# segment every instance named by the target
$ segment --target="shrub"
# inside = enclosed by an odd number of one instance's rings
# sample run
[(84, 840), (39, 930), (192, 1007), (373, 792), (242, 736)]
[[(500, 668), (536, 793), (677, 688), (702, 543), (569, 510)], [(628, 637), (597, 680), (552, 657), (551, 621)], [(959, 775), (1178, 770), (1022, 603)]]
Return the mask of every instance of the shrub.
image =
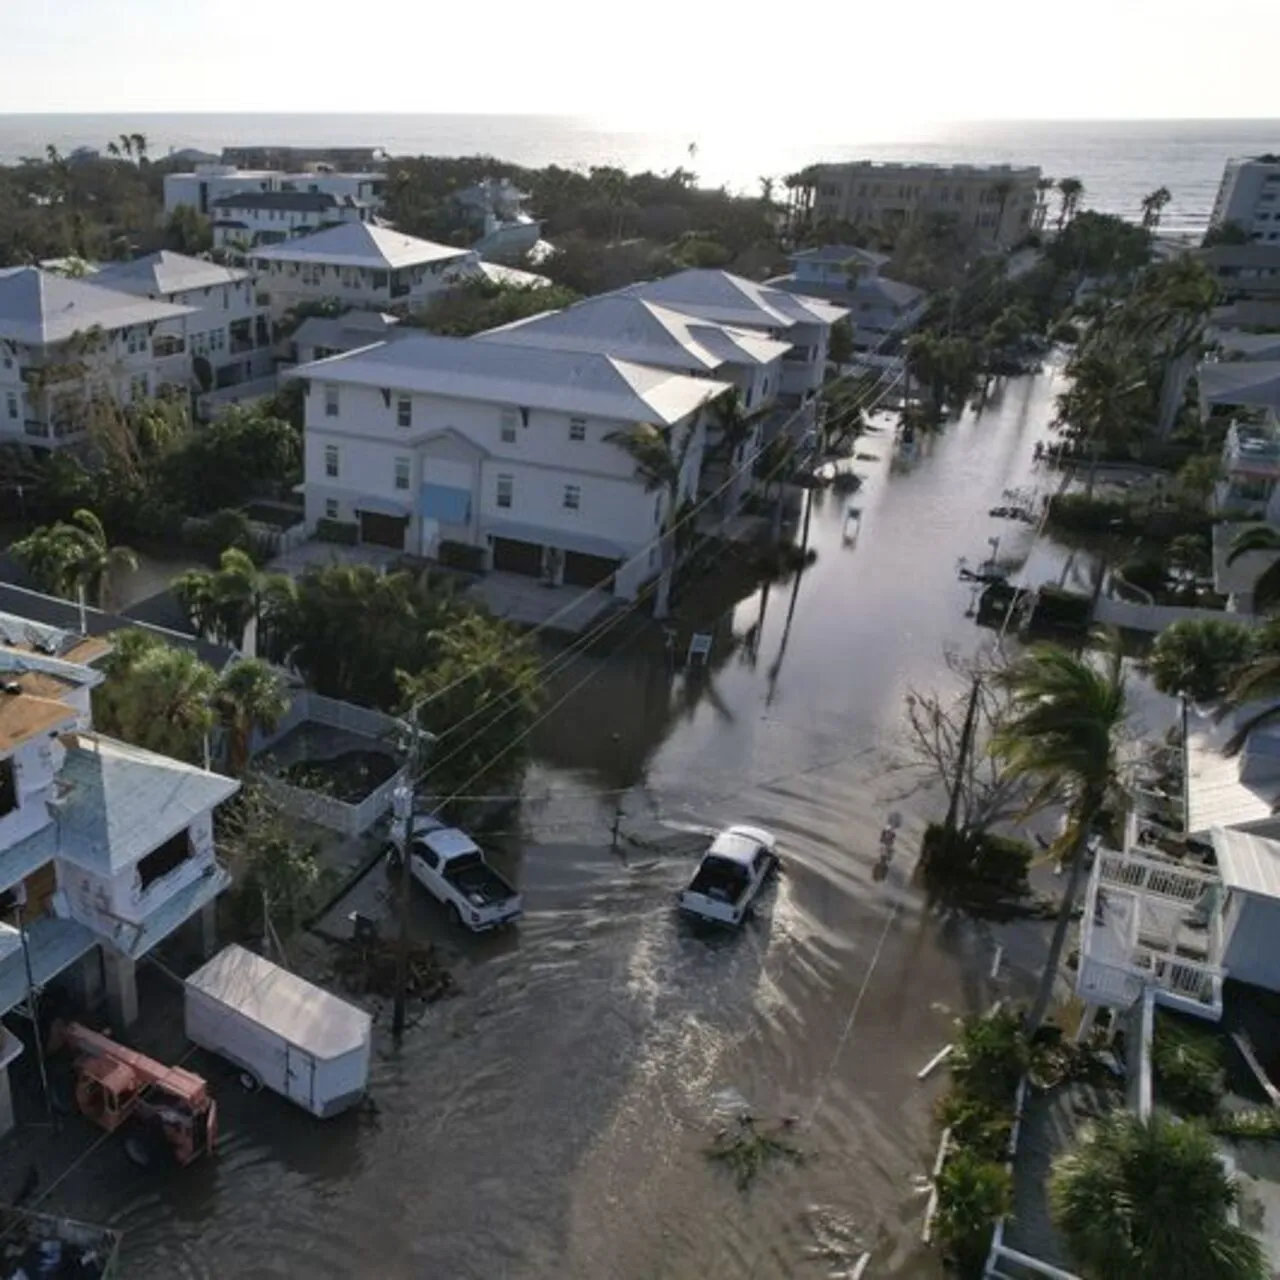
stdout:
[(1034, 852), (1027, 842), (977, 830), (957, 830), (948, 835), (942, 824), (934, 823), (927, 828), (922, 844), (922, 867), (926, 883), (933, 889), (961, 895), (969, 888), (994, 891), (1003, 896), (1020, 897), (1028, 892), (1027, 872)]
[(452, 540), (442, 540), (438, 547), (437, 557), (440, 564), (469, 572), (478, 573), (484, 571), (485, 548)]
[(1157, 1021), (1152, 1044), (1152, 1063), (1156, 1086), (1164, 1101), (1175, 1110), (1187, 1114), (1205, 1116), (1215, 1113), (1225, 1093), (1225, 1069), (1222, 1043), (1214, 1033), (1192, 1028), (1162, 1013)]
[(317, 521), (315, 536), (317, 540), (343, 545), (355, 545), (358, 540), (359, 529), (356, 523), (323, 518)]
[(999, 1010), (984, 1017), (971, 1017), (964, 1020), (950, 1058), (950, 1071), (955, 1088), (971, 1099), (997, 1107), (1010, 1108), (1019, 1082), (1030, 1066), (1031, 1050), (1020, 1016), (1012, 1011)]
[(1212, 1130), (1218, 1134), (1239, 1139), (1274, 1139), (1280, 1136), (1280, 1112), (1272, 1108), (1262, 1109), (1249, 1109), (1219, 1112), (1212, 1122)]
[(938, 1239), (962, 1275), (979, 1275), (988, 1253), (995, 1222), (1009, 1213), (1012, 1206), (1012, 1178), (1005, 1165), (983, 1158), (979, 1153), (961, 1148), (948, 1159), (937, 1181), (938, 1209), (935, 1225)]
[(1118, 567), (1118, 575), (1125, 583), (1151, 596), (1158, 596), (1163, 591), (1166, 581), (1166, 572), (1164, 564), (1160, 558), (1150, 555), (1139, 555), (1131, 558)]

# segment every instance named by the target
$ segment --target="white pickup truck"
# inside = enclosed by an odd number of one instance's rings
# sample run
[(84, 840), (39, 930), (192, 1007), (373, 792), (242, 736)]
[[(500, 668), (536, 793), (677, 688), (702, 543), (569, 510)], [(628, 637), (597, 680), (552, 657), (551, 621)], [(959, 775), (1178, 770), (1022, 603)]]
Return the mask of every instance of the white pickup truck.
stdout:
[[(446, 826), (428, 815), (417, 815), (412, 819), (410, 853), (410, 873), (430, 894), (446, 905), (451, 921), (474, 932), (482, 932), (513, 922), (522, 912), (522, 898), (503, 878), (488, 865), (481, 850), (467, 834), (459, 829)], [(398, 823), (393, 829), (393, 844), (388, 854), (393, 866), (399, 863), (402, 828)]]
[(679, 893), (678, 903), (682, 910), (706, 922), (735, 927), (741, 924), (751, 906), (779, 865), (775, 835), (763, 829), (747, 826), (730, 826), (717, 835), (704, 855), (689, 886)]

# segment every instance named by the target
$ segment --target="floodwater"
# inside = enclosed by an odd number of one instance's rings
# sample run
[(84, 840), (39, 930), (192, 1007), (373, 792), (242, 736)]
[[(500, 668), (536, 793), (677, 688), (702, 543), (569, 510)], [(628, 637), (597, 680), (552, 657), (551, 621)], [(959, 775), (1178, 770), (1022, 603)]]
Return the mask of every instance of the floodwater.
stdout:
[[(809, 535), (819, 559), (801, 578), (745, 600), (715, 626), (710, 672), (689, 679), (626, 647), (606, 661), (578, 659), (554, 677), (525, 812), (530, 833), (515, 866), (528, 913), (512, 937), (455, 942), (452, 962), (464, 994), (426, 1009), (398, 1052), (379, 1034), (371, 1083), (379, 1114), (318, 1123), (265, 1094), (246, 1104), (228, 1082), (219, 1157), (159, 1183), (127, 1175), (118, 1144), (107, 1144), (62, 1184), (54, 1202), (125, 1229), (129, 1277), (425, 1277), (530, 1280), (764, 1280), (841, 1276), (871, 1249), (866, 1277), (936, 1277), (937, 1261), (918, 1244), (925, 1202), (919, 1187), (937, 1140), (930, 1113), (943, 1073), (921, 1085), (916, 1073), (950, 1037), (953, 1019), (1026, 982), (1043, 953), (1043, 931), (1029, 926), (983, 927), (929, 913), (908, 877), (926, 806), (896, 763), (904, 694), (944, 681), (943, 647), (969, 651), (992, 638), (965, 616), (972, 592), (956, 578), (957, 559), (984, 560), (997, 534), (999, 559), (1031, 557), (1031, 580), (1060, 576), (1065, 557), (1025, 527), (987, 517), (1007, 488), (1037, 483), (1030, 455), (1051, 414), (1051, 374), (1004, 385), (980, 416), (966, 415), (909, 468), (891, 467), (887, 433), (864, 439), (866, 486), (854, 499), (815, 494)], [(786, 870), (758, 918), (732, 939), (700, 938), (673, 916), (673, 894), (690, 875), (701, 829), (732, 820), (761, 822), (778, 832)], [(763, 1124), (794, 1117), (787, 1138), (804, 1160), (770, 1165), (745, 1193), (703, 1151), (717, 1127), (745, 1105)], [(896, 861), (886, 878), (874, 877), (877, 833), (892, 808), (905, 814)], [(608, 831), (620, 807), (620, 829), (638, 838), (612, 853)], [(850, 501), (863, 511), (856, 541), (843, 538)], [(998, 981), (988, 976), (997, 939), (1009, 957)], [(419, 924), (439, 929), (434, 907), (421, 907)]]

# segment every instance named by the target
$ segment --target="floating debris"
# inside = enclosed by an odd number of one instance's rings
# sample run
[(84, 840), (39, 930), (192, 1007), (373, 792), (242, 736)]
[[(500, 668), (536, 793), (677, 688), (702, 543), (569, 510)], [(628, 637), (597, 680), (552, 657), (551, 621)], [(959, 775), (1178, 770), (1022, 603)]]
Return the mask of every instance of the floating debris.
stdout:
[(704, 1152), (708, 1159), (726, 1165), (734, 1175), (736, 1186), (740, 1191), (748, 1189), (756, 1177), (766, 1165), (782, 1160), (795, 1164), (803, 1163), (805, 1154), (779, 1136), (792, 1128), (794, 1121), (789, 1119), (774, 1125), (768, 1130), (758, 1128), (750, 1115), (740, 1115), (735, 1125), (720, 1131)]
[[(376, 938), (344, 941), (338, 947), (333, 963), (334, 976), (348, 993), (359, 996), (370, 995), (386, 998), (394, 997), (397, 980), (398, 948), (394, 941)], [(414, 943), (409, 948), (407, 986), (409, 997), (431, 1002), (457, 993), (457, 989), (450, 971), (439, 962), (434, 945), (428, 943)]]

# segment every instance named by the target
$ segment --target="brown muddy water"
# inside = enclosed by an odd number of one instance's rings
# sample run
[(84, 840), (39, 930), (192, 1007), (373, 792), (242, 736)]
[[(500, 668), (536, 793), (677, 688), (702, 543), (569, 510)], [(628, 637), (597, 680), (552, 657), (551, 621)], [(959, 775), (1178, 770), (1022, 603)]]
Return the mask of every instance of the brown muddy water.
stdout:
[[(1006, 488), (1032, 483), (1031, 446), (1046, 432), (1055, 388), (1050, 374), (1009, 383), (983, 411), (953, 426), (910, 468), (891, 467), (887, 434), (864, 440), (866, 485), (854, 499), (815, 495), (809, 535), (819, 559), (799, 580), (745, 600), (715, 627), (712, 671), (691, 681), (625, 648), (606, 660), (578, 660), (552, 684), (553, 713), (540, 736), (517, 872), (528, 912), (513, 936), (455, 945), (462, 996), (427, 1009), (399, 1051), (380, 1036), (371, 1079), (379, 1115), (316, 1123), (274, 1098), (227, 1110), (218, 1158), (158, 1182), (134, 1176), (108, 1146), (62, 1185), (54, 1202), (125, 1229), (129, 1277), (422, 1277), (530, 1280), (760, 1280), (841, 1276), (870, 1248), (867, 1277), (936, 1277), (937, 1263), (918, 1243), (925, 1201), (918, 1188), (937, 1141), (930, 1114), (943, 1074), (921, 1085), (916, 1073), (950, 1037), (953, 1019), (1029, 982), (1045, 946), (1038, 926), (979, 926), (929, 913), (908, 876), (925, 813), (937, 806), (896, 769), (903, 695), (910, 686), (937, 686), (945, 645), (968, 651), (988, 636), (965, 617), (971, 590), (956, 579), (957, 559), (982, 560), (999, 533), (1001, 559), (1026, 556), (1032, 531), (986, 515)], [(673, 894), (690, 875), (699, 830), (733, 820), (761, 822), (778, 832), (786, 870), (759, 917), (734, 938), (699, 938), (673, 916)], [(717, 1126), (743, 1105), (763, 1121), (789, 1116), (804, 1163), (769, 1167), (746, 1193), (702, 1154)], [(873, 877), (878, 830), (894, 807), (906, 817), (888, 878)], [(1064, 553), (1040, 542), (1029, 579), (1058, 578)], [(624, 788), (621, 827), (645, 842), (609, 851), (615, 788)], [(849, 502), (864, 512), (856, 542), (842, 538)], [(988, 977), (996, 940), (1008, 948), (1001, 978)]]

